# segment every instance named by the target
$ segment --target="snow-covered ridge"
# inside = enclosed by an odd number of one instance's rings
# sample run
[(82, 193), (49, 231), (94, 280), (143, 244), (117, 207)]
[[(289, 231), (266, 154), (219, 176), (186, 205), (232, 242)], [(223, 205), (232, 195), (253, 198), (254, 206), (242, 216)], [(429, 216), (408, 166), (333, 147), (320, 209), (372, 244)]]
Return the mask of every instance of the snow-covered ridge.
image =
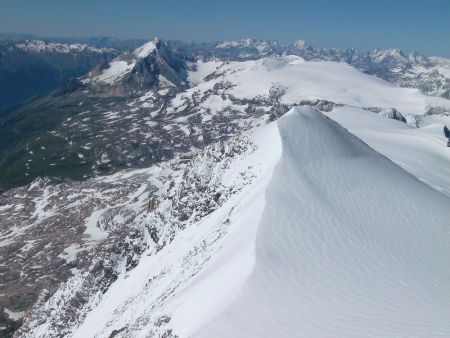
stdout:
[[(132, 226), (141, 230), (144, 251), (131, 256), (131, 270), (124, 261), (113, 269), (116, 276), (104, 293), (97, 291), (83, 275), (75, 276), (47, 301), (42, 301), (21, 332), (22, 337), (46, 337), (64, 333), (71, 337), (109, 337), (113, 332), (119, 337), (151, 336), (184, 337), (350, 337), (364, 337), (376, 333), (382, 337), (447, 337), (450, 331), (447, 319), (450, 314), (450, 261), (446, 252), (450, 244), (448, 235), (450, 212), (447, 208), (450, 198), (427, 186), (369, 147), (336, 123), (310, 107), (294, 109), (278, 121), (254, 128), (224, 145), (218, 144), (209, 147), (185, 166), (176, 161), (158, 172), (166, 178), (150, 181), (157, 188), (155, 205), (134, 219)], [(90, 295), (82, 307), (65, 306), (80, 296), (78, 291)], [(376, 119), (401, 123), (367, 111)], [(61, 326), (67, 316), (72, 317), (71, 324)]]
[[(254, 142), (265, 143), (264, 151), (278, 147), (276, 142), (267, 143), (267, 137), (274, 129), (264, 128), (260, 131), (242, 136), (223, 144), (216, 144), (202, 151), (194, 160), (185, 164), (177, 159), (152, 172), (159, 175), (148, 180), (148, 170), (117, 175), (108, 179), (112, 183), (127, 177), (132, 182), (149, 180), (140, 189), (138, 201), (130, 196), (131, 204), (123, 207), (133, 209), (139, 215), (122, 228), (132, 236), (125, 241), (130, 249), (129, 256), (125, 260), (110, 250), (99, 254), (99, 260), (112, 269), (117, 281), (102, 292), (91, 280), (100, 279), (103, 284), (102, 278), (94, 264), (91, 272), (75, 275), (48, 301), (42, 300), (20, 336), (44, 337), (74, 331), (74, 336), (84, 337), (95, 332), (101, 336), (109, 336), (110, 329), (129, 321), (145, 319), (147, 324), (139, 328), (144, 332), (153, 332), (162, 334), (170, 329), (161, 323), (158, 328), (155, 323), (164, 319), (164, 308), (177, 290), (181, 290), (212, 256), (220, 246), (226, 233), (230, 230), (230, 218), (245, 211), (247, 206), (255, 204), (254, 197), (260, 201), (264, 196), (254, 191), (249, 197), (249, 188), (258, 183), (263, 183), (269, 178), (263, 174), (273, 166), (269, 161), (276, 161), (276, 157), (270, 157), (263, 161), (264, 156)], [(126, 215), (130, 212), (117, 212), (117, 206), (112, 206), (100, 212), (99, 225), (104, 225), (114, 215)], [(155, 202), (151, 208), (142, 205), (142, 199), (153, 185), (152, 197)], [(89, 295), (86, 303), (77, 307), (67, 306), (67, 303), (85, 294)], [(123, 314), (110, 323), (114, 310)], [(70, 326), (65, 324), (62, 332), (61, 324), (66, 322), (67, 315), (72, 318)], [(122, 285), (135, 295), (120, 290), (121, 297), (117, 297)], [(57, 309), (58, 314), (48, 317), (48, 312)], [(108, 234), (110, 243), (114, 237), (114, 230)], [(100, 319), (98, 315), (106, 305), (107, 309)], [(135, 334), (139, 327), (130, 328), (130, 334)], [(123, 237), (117, 237), (117, 246), (124, 241)], [(235, 235), (241, 237), (240, 229), (234, 229)], [(252, 217), (256, 216), (258, 209), (253, 209)], [(129, 281), (135, 286), (127, 287)], [(244, 205), (237, 207), (241, 200)], [(132, 300), (139, 300), (139, 305)]]
[(84, 44), (68, 44), (62, 43), (48, 42), (40, 40), (31, 40), (24, 43), (19, 43), (15, 45), (18, 48), (28, 52), (39, 53), (64, 53), (64, 54), (76, 52), (82, 52), (103, 53), (108, 50), (113, 51), (113, 49), (107, 48), (99, 48), (92, 46)]
[[(386, 159), (375, 152), (335, 123), (312, 109), (305, 108), (293, 111), (278, 122), (282, 143), (282, 154), (265, 194), (266, 203), (256, 237), (255, 249), (256, 260), (251, 274), (233, 298), (232, 304), (204, 328), (204, 321), (187, 333), (181, 323), (173, 331), (183, 337), (349, 337), (446, 337), (450, 335), (450, 325), (447, 319), (450, 315), (450, 259), (448, 255), (450, 222), (449, 198), (423, 184)], [(226, 292), (228, 283), (224, 281), (221, 292)], [(208, 307), (210, 303), (200, 303), (197, 308)], [(188, 318), (197, 317), (186, 312)]]

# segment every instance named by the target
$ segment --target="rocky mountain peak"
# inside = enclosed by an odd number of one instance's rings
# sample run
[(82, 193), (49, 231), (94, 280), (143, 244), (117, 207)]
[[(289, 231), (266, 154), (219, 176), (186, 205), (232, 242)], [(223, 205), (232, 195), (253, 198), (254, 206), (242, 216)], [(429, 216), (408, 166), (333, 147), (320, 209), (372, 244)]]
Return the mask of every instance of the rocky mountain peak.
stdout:
[(149, 41), (132, 51), (121, 55), (112, 61), (106, 66), (93, 71), (81, 81), (89, 85), (94, 91), (101, 92), (105, 92), (109, 95), (116, 95), (123, 96), (138, 91), (147, 90), (156, 86), (182, 88), (185, 84), (187, 75), (185, 61), (183, 56), (175, 51), (172, 45), (162, 40), (156, 38)]

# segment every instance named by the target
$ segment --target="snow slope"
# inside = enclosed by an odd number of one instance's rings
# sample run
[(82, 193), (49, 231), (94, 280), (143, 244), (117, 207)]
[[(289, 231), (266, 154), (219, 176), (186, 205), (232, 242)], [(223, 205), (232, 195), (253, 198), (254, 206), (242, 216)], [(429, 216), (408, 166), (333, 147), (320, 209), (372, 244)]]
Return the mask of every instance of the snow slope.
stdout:
[(126, 61), (118, 60), (114, 60), (109, 63), (109, 67), (103, 71), (100, 75), (95, 78), (96, 81), (100, 81), (108, 84), (112, 84), (116, 82), (132, 70), (135, 65), (135, 62), (129, 63)]
[(450, 117), (445, 115), (437, 115), (417, 116), (417, 127), (392, 119), (386, 118), (369, 111), (354, 107), (343, 106), (335, 108), (326, 114), (365, 142), (377, 151), (384, 155), (421, 180), (450, 197), (450, 148), (446, 147), (447, 140), (443, 133), (444, 125), (450, 125)]
[(156, 46), (158, 42), (158, 40), (156, 37), (155, 39), (148, 42), (141, 46), (136, 49), (135, 48), (134, 54), (139, 58), (144, 58), (146, 57), (157, 48)]
[(302, 100), (313, 100), (320, 99), (358, 107), (374, 107), (389, 108), (394, 107), (402, 113), (417, 114), (424, 114), (429, 107), (441, 107), (450, 111), (450, 101), (439, 97), (428, 96), (416, 89), (396, 87), (381, 79), (363, 73), (344, 63), (321, 61), (305, 61), (299, 57), (291, 55), (279, 57), (267, 57), (254, 61), (221, 63), (214, 61), (197, 63), (199, 77), (192, 71), (190, 77), (193, 83), (197, 83), (199, 78), (204, 78), (208, 72), (215, 72), (217, 76), (194, 87), (179, 95), (180, 100), (192, 92), (198, 91), (203, 92), (207, 89), (212, 89), (218, 81), (229, 83), (234, 86), (226, 92), (234, 97), (242, 99), (250, 99), (260, 96), (267, 96), (272, 88), (278, 89), (281, 94), (281, 102), (288, 105), (297, 103)]
[[(182, 337), (408, 337), (448, 337), (450, 333), (450, 259), (448, 252), (450, 245), (450, 198), (426, 185), (369, 147), (336, 123), (310, 107), (294, 108), (278, 121), (247, 132), (255, 150), (229, 161), (221, 170), (213, 169), (216, 180), (238, 192), (212, 213), (177, 233), (172, 243), (155, 254), (149, 249), (135, 269), (123, 272), (102, 297), (96, 301), (84, 320), (71, 337), (109, 337), (113, 332), (119, 337), (175, 336)], [(379, 126), (386, 127), (383, 121), (400, 123), (367, 111), (378, 119)], [(45, 337), (44, 325), (32, 334)], [(245, 172), (250, 179), (241, 180)]]
[[(156, 47), (159, 40), (156, 38), (152, 40), (135, 49), (131, 55), (121, 55), (114, 60), (110, 62), (108, 68), (104, 69), (100, 75), (96, 76), (92, 79), (93, 81), (102, 82), (106, 84), (113, 84), (117, 82), (132, 70), (136, 64), (138, 60), (146, 57), (156, 50)], [(83, 80), (84, 82), (88, 82), (91, 80), (89, 78)], [(125, 60), (121, 59), (125, 57)]]
[[(372, 149), (320, 112), (309, 107), (297, 108), (275, 122), (261, 124), (221, 144), (213, 144), (185, 165), (175, 162), (166, 164), (167, 178), (160, 182), (155, 178), (150, 181), (158, 187), (156, 210), (149, 212), (138, 206), (131, 225), (142, 230), (143, 252), (136, 256), (136, 266), (129, 270), (125, 261), (118, 260), (117, 276), (106, 289), (89, 289), (90, 281), (88, 275), (77, 274), (66, 283), (30, 318), (19, 337), (54, 337), (62, 333), (69, 337), (263, 337), (448, 337), (450, 333), (450, 255), (450, 198), (420, 181)], [(414, 129), (408, 125), (365, 110), (349, 107), (339, 107), (328, 114), (359, 130), (364, 130), (364, 121), (369, 121), (373, 131), (388, 129), (393, 131)], [(76, 303), (80, 292), (88, 296), (84, 305), (75, 309), (67, 304)], [(404, 155), (411, 163), (417, 153), (409, 152)], [(188, 218), (179, 218), (186, 211)]]
[[(93, 302), (95, 304), (79, 327), (75, 329), (71, 337), (109, 337), (114, 330), (121, 332), (117, 337), (134, 337), (163, 336), (175, 327), (180, 327), (187, 336), (202, 324), (210, 321), (226, 307), (250, 273), (253, 265), (253, 252), (255, 233), (264, 208), (264, 191), (271, 177), (271, 173), (281, 154), (281, 145), (276, 126), (272, 124), (250, 132), (247, 136), (251, 140), (252, 150), (230, 162), (225, 159), (223, 171), (216, 167), (211, 168), (213, 177), (222, 185), (235, 192), (222, 206), (212, 213), (177, 233), (172, 243), (156, 253), (152, 247), (144, 253), (136, 268), (128, 272), (124, 270), (104, 295)], [(42, 325), (37, 327), (30, 337), (46, 337), (48, 326)], [(201, 175), (207, 175), (200, 161), (196, 161)], [(229, 289), (222, 290), (224, 281)], [(203, 269), (210, 259), (212, 264)]]
[[(282, 154), (266, 192), (266, 202), (262, 219), (257, 231), (255, 247), (256, 259), (253, 271), (232, 303), (220, 316), (197, 332), (195, 337), (381, 337), (450, 337), (450, 258), (448, 254), (450, 246), (450, 199), (419, 181), (320, 113), (309, 108), (293, 110), (278, 122), (282, 144)], [(223, 283), (223, 290), (227, 290), (227, 284)]]

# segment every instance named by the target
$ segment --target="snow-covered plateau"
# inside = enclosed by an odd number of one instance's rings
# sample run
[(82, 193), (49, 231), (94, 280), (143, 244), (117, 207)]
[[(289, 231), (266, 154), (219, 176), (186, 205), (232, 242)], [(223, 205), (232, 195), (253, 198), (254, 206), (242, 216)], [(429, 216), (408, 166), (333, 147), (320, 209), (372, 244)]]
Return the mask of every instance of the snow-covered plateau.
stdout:
[[(153, 40), (80, 78), (83, 87), (67, 94), (82, 106), (95, 102), (81, 113), (68, 118), (48, 133), (69, 143), (76, 139), (81, 162), (98, 147), (96, 166), (111, 166), (120, 148), (129, 168), (79, 181), (39, 178), (25, 186), (11, 189), (0, 195), (0, 247), (6, 255), (2, 267), (6, 272), (0, 296), (9, 295), (4, 310), (10, 321), (23, 321), (15, 337), (105, 337), (193, 337), (418, 338), (450, 338), (450, 153), (443, 127), (450, 127), (450, 101), (444, 97), (426, 94), (418, 88), (403, 88), (361, 71), (344, 62), (306, 59), (297, 55), (266, 55), (275, 43), (257, 44), (258, 59), (234, 60), (215, 58), (183, 59), (161, 40)], [(28, 308), (12, 307), (9, 299), (20, 299), (25, 294), (38, 294)], [(252, 46), (253, 40), (217, 44), (216, 50)], [(395, 51), (374, 53), (374, 61), (392, 57), (409, 60)], [(292, 48), (306, 49), (304, 42), (297, 42)], [(148, 165), (134, 166), (134, 160)], [(445, 60), (434, 60), (445, 67)], [(124, 144), (134, 144), (131, 151)]]

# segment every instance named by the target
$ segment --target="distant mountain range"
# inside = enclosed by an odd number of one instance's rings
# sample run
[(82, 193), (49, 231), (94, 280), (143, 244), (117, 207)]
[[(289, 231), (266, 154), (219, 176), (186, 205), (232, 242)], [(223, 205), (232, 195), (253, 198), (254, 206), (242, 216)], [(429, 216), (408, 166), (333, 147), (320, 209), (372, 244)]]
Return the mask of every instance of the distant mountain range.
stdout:
[(11, 108), (22, 104), (34, 96), (47, 94), (68, 79), (82, 75), (97, 65), (106, 63), (120, 53), (116, 50), (109, 48), (98, 48), (82, 44), (67, 44), (32, 40), (16, 42), (0, 41), (0, 89), (0, 114)]
[[(145, 39), (120, 39), (108, 37), (65, 38), (37, 39), (33, 35), (1, 33), (0, 38), (0, 85), (3, 90), (3, 96), (0, 105), (0, 113), (25, 101), (35, 95), (46, 94), (70, 78), (79, 76), (93, 68), (115, 57), (122, 51), (129, 51), (145, 43)], [(267, 41), (252, 39), (245, 39), (238, 41), (208, 42), (193, 42), (169, 41), (182, 53), (192, 57), (217, 58), (231, 60), (254, 59), (263, 56), (289, 54), (298, 55), (307, 60), (324, 60), (345, 62), (368, 74), (373, 74), (397, 85), (418, 88), (434, 95), (449, 97), (448, 59), (437, 57), (429, 57), (416, 53), (404, 54), (401, 50), (395, 49), (364, 51), (356, 49), (316, 48), (302, 40), (281, 44), (276, 41)]]

